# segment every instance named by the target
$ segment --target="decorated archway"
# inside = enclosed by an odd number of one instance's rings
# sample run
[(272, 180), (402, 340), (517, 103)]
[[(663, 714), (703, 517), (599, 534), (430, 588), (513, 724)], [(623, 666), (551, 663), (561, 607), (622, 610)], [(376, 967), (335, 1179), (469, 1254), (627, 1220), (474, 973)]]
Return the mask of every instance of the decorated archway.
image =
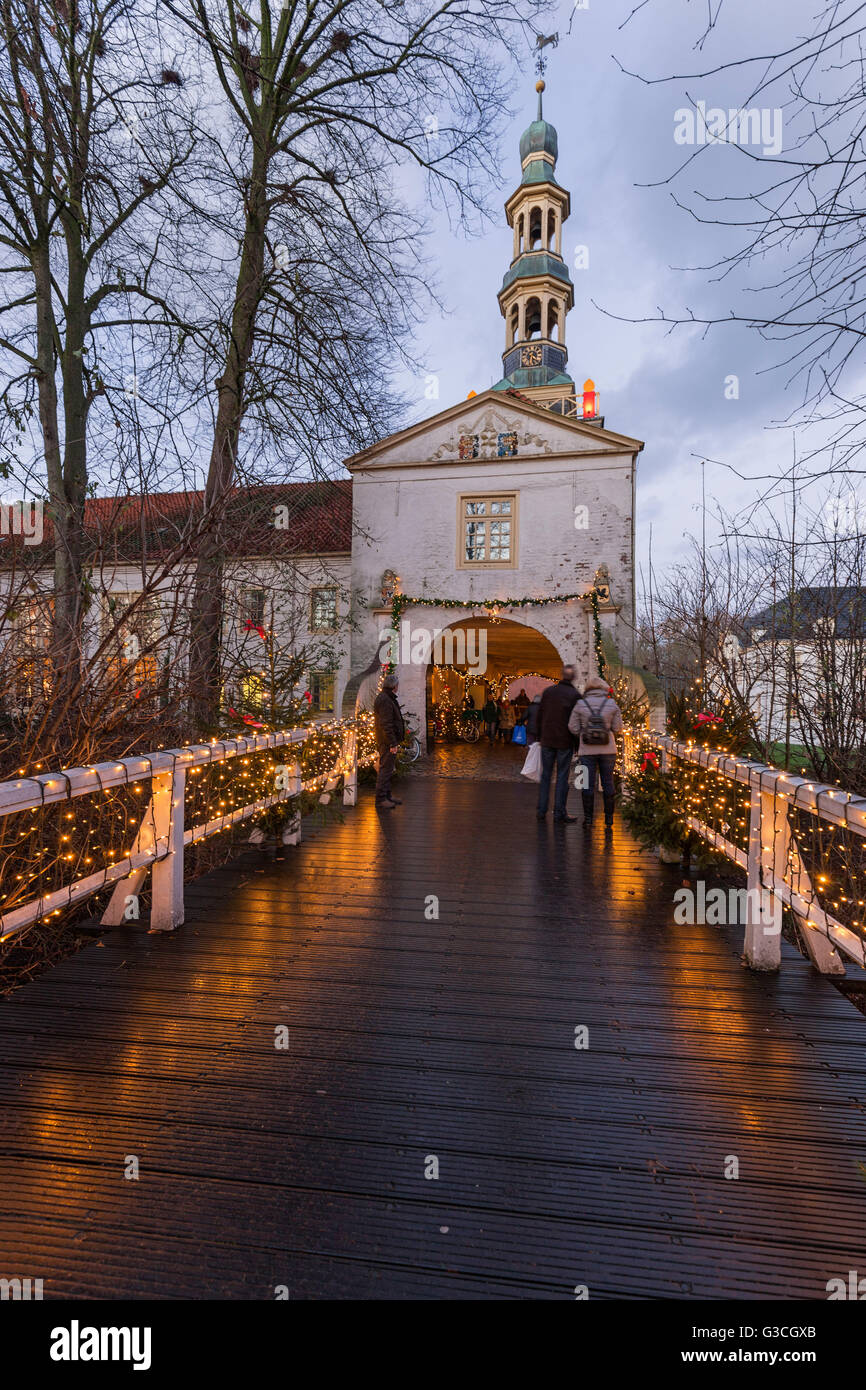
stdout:
[(492, 615), (466, 617), (439, 632), (430, 652), (426, 685), (427, 740), (441, 741), (459, 738), (464, 719), (477, 718), (489, 698), (515, 700), (524, 689), (528, 699), (559, 676), (564, 659), (549, 638), (535, 628), (513, 619)]

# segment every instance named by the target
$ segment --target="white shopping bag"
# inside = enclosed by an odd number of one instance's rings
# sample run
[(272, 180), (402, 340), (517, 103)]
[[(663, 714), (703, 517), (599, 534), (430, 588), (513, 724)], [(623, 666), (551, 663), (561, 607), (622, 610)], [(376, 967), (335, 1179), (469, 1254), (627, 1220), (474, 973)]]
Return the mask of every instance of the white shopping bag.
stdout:
[(539, 782), (541, 778), (542, 767), (541, 746), (539, 742), (535, 742), (530, 746), (520, 775), (532, 781)]

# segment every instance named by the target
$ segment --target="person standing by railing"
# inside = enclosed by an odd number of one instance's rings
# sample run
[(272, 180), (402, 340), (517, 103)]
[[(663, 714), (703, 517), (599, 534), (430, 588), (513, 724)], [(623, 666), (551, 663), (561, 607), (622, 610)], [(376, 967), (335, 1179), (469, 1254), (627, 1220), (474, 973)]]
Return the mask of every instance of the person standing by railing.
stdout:
[(579, 740), (578, 755), (584, 773), (582, 791), (585, 829), (591, 829), (593, 820), (595, 790), (597, 778), (601, 779), (603, 795), (606, 835), (612, 831), (615, 798), (614, 771), (616, 756), (615, 733), (621, 732), (623, 727), (622, 714), (614, 699), (608, 682), (600, 676), (592, 676), (586, 682), (583, 693), (575, 704), (569, 720), (569, 730)]
[(381, 809), (392, 809), (402, 802), (391, 795), (391, 783), (396, 767), (396, 756), (405, 734), (405, 722), (397, 697), (399, 682), (396, 674), (386, 674), (382, 682), (382, 688), (376, 698), (373, 708), (378, 756), (378, 770), (375, 794), (375, 805)]

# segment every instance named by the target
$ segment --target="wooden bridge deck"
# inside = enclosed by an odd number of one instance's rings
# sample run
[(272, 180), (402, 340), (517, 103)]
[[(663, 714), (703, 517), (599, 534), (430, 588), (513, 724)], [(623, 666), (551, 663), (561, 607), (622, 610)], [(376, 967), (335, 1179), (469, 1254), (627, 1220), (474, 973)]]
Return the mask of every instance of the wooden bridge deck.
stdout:
[[(738, 962), (738, 930), (672, 924), (672, 894), (680, 875), (638, 850), (621, 829), (607, 849), (597, 827), (588, 850), (580, 826), (537, 825), (531, 787), (510, 783), (420, 779), (403, 788), (404, 806), (378, 818), (366, 793), (344, 821), (312, 832), (282, 865), (241, 862), (189, 885), (187, 924), (171, 937), (117, 930), (0, 1004), (0, 1275), (43, 1277), (46, 1297), (272, 1298), (282, 1284), (293, 1297), (572, 1298), (579, 1284), (594, 1298), (824, 1298), (826, 1280), (864, 1266), (866, 1247), (866, 1019), (787, 947), (778, 977), (750, 974)], [(274, 1029), (290, 1028), (289, 1051), (275, 1050)], [(425, 919), (425, 898), (439, 896), (439, 920)], [(128, 1155), (140, 1160), (138, 1181), (123, 1178)], [(729, 1154), (739, 1159), (739, 1180), (722, 1176)], [(578, 1025), (589, 1026), (589, 1049), (573, 1046)], [(438, 1158), (439, 1179), (424, 1178), (430, 1155)]]

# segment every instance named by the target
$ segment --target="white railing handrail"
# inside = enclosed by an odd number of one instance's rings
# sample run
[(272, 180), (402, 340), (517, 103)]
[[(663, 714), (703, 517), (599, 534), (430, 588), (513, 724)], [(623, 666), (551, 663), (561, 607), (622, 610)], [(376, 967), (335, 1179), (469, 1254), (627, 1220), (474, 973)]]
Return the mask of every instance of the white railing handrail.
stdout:
[(721, 752), (646, 729), (626, 729), (624, 736), (626, 763), (634, 764), (635, 743), (660, 751), (664, 771), (671, 757), (705, 767), (750, 788), (748, 848), (744, 849), (718, 830), (690, 814), (684, 818), (687, 827), (746, 871), (749, 891), (760, 904), (760, 911), (754, 910), (749, 896), (749, 920), (746, 924), (744, 956), (756, 968), (777, 969), (781, 958), (779, 905), (787, 906), (797, 918), (810, 959), (823, 974), (845, 974), (840, 952), (866, 967), (866, 938), (837, 919), (820, 904), (798, 846), (789, 812), (800, 809), (831, 825), (844, 827), (866, 838), (866, 798), (735, 754)]
[[(164, 749), (84, 766), (37, 774), (0, 783), (0, 818), (150, 779), (152, 796), (144, 811), (134, 843), (126, 856), (59, 889), (30, 899), (0, 915), (0, 941), (41, 917), (52, 915), (112, 884), (115, 892), (101, 920), (116, 925), (122, 920), (122, 903), (138, 893), (149, 869), (153, 871), (152, 929), (169, 930), (183, 922), (183, 848), (307, 791), (320, 791), (325, 783), (343, 781), (343, 803), (355, 804), (358, 766), (357, 739), (358, 717), (313, 722), (293, 729), (226, 739), (171, 749)], [(267, 797), (190, 827), (183, 823), (186, 772), (237, 757), (282, 748), (300, 748), (313, 733), (341, 733), (341, 747), (334, 766), (303, 783), (298, 761), (293, 762), (285, 787)], [(290, 843), (300, 842), (300, 816), (296, 816)]]
[(779, 797), (790, 801), (793, 809), (809, 811), (835, 824), (846, 826), (859, 835), (866, 836), (866, 798), (814, 780), (788, 773), (772, 766), (727, 753), (718, 752), (690, 742), (683, 742), (658, 733), (648, 731), (642, 736), (644, 740), (676, 757), (713, 769), (732, 779), (764, 791), (774, 790)]
[(37, 808), (43, 805), (133, 783), (160, 773), (172, 771), (179, 766), (190, 768), (224, 760), (236, 756), (304, 742), (313, 728), (320, 729), (324, 726), (314, 725), (270, 734), (212, 741), (208, 744), (191, 745), (51, 772), (0, 783), (0, 816)]

